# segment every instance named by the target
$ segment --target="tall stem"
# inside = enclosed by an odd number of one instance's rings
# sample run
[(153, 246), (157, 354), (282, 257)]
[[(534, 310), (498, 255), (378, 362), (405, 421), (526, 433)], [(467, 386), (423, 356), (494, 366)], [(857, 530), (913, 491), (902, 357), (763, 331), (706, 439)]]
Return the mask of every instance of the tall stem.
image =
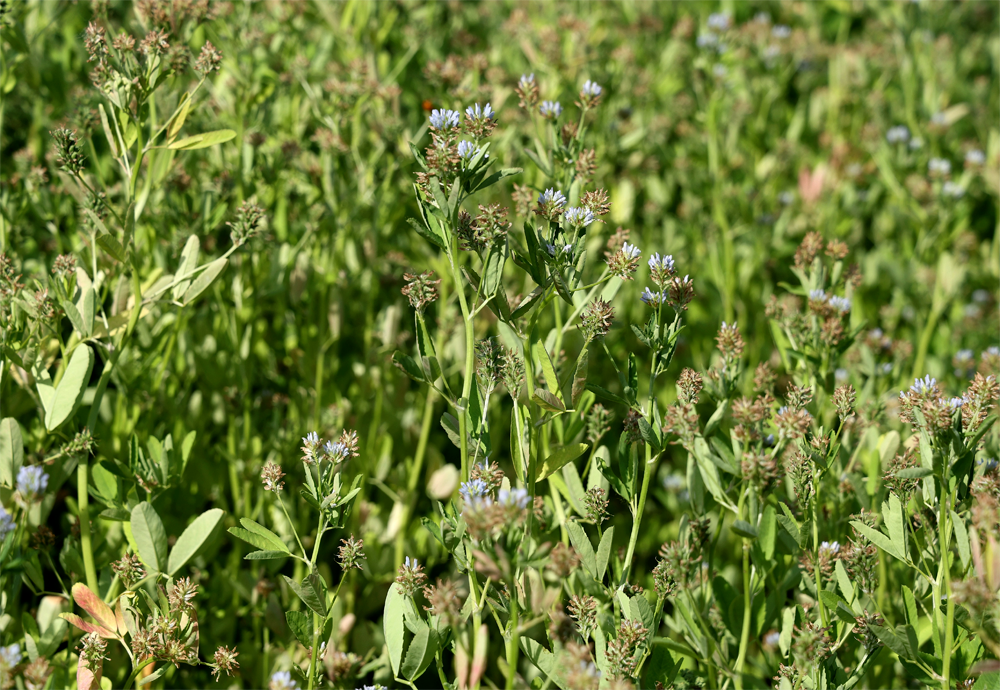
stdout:
[(734, 682), (736, 690), (743, 690), (742, 674), (748, 646), (752, 608), (751, 572), (750, 570), (749, 555), (750, 548), (747, 540), (743, 538), (742, 551), (742, 559), (744, 594), (744, 612), (740, 643), (739, 651), (734, 670)]
[(466, 352), (464, 376), (462, 394), (458, 404), (461, 463), (461, 481), (468, 481), (469, 476), (468, 455), (468, 431), (467, 412), (474, 374), (475, 358), (474, 321), (470, 318), (469, 310), (457, 265), (453, 252), (449, 251), (448, 258), (462, 314), (465, 331), (465, 342)]
[[(319, 614), (313, 612), (313, 631), (310, 660), (308, 680), (308, 689), (313, 690), (315, 683), (316, 663), (320, 641), (319, 638), (323, 622), (320, 618)], [(319, 519), (318, 528), (312, 554), (309, 565), (310, 574), (316, 571), (315, 570), (320, 544), (325, 526), (325, 518), (321, 515)]]
[[(949, 690), (951, 686), (950, 681), (950, 671), (953, 640), (953, 633), (955, 605), (951, 592), (949, 539), (950, 535), (948, 496), (946, 485), (947, 477), (947, 470), (945, 471), (946, 478), (943, 484), (938, 524), (939, 528), (939, 540), (941, 551), (941, 571), (939, 580), (943, 580), (943, 591), (940, 595), (946, 600), (946, 614), (944, 624), (943, 637), (942, 690)], [(936, 610), (940, 611), (940, 599), (935, 599), (934, 604)]]
[(633, 524), (627, 551), (623, 565), (620, 586), (626, 583), (631, 570), (632, 561), (648, 491), (650, 480), (653, 470), (650, 445), (646, 444), (646, 460), (643, 464), (643, 480), (640, 492), (638, 505), (634, 515)]
[[(646, 442), (645, 447), (645, 461), (643, 465), (643, 481), (641, 487), (638, 506), (634, 515), (632, 530), (630, 536), (629, 545), (623, 565), (620, 585), (624, 585), (630, 573), (632, 561), (648, 491), (651, 476), (655, 471), (651, 446)], [(650, 378), (646, 412), (652, 419), (652, 409), (658, 359), (658, 354), (654, 352), (650, 369)]]
[(516, 589), (517, 589), (516, 582), (512, 590), (509, 602), (510, 610), (510, 617), (509, 622), (510, 630), (509, 635), (506, 641), (506, 658), (508, 670), (505, 686), (506, 690), (513, 690), (517, 672), (519, 645), (519, 636), (518, 632), (519, 618), (519, 613)]
[(80, 459), (77, 469), (77, 485), (80, 534), (85, 573), (88, 588), (99, 596), (98, 579), (94, 560), (89, 516), (88, 469), (88, 458), (85, 456)]

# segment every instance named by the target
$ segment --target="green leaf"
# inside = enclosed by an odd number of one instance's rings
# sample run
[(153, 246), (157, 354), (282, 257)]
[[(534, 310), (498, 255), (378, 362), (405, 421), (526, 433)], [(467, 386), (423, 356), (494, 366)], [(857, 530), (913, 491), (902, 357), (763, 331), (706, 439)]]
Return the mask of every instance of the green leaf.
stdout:
[(317, 575), (314, 573), (309, 575), (300, 583), (287, 576), (281, 575), (288, 585), (305, 604), (313, 611), (322, 617), (326, 617), (325, 595)]
[(157, 680), (164, 675), (170, 666), (165, 664), (159, 667), (148, 676), (140, 678), (136, 681), (136, 685), (140, 687), (151, 683)]
[(14, 418), (4, 418), (0, 423), (0, 485), (13, 488), (17, 474), (23, 463), (24, 446), (20, 426)]
[(157, 572), (163, 572), (167, 562), (167, 537), (161, 519), (151, 504), (145, 501), (135, 506), (131, 513), (131, 528), (141, 560), (150, 568)]
[(610, 526), (604, 533), (602, 537), (596, 554), (597, 578), (598, 582), (602, 581), (608, 566), (611, 551), (614, 532), (614, 526)]
[(511, 314), (510, 320), (514, 321), (524, 316), (540, 303), (542, 297), (546, 294), (546, 290), (544, 286), (538, 286), (526, 297), (520, 302), (518, 306)]
[(859, 521), (851, 521), (851, 525), (861, 534), (867, 539), (881, 549), (898, 559), (904, 561), (906, 560), (901, 553), (897, 551), (895, 546), (889, 538), (881, 532), (870, 527)]
[(726, 495), (722, 488), (719, 477), (717, 465), (711, 459), (712, 453), (703, 437), (697, 436), (694, 443), (694, 455), (702, 478), (706, 487), (719, 504), (736, 512), (736, 509)]
[(559, 398), (549, 391), (541, 388), (537, 388), (534, 393), (531, 400), (547, 411), (558, 413), (565, 411), (565, 406)]
[(108, 142), (111, 153), (114, 158), (119, 157), (119, 145), (116, 137), (112, 132), (106, 112), (102, 104), (98, 104), (99, 113), (105, 135)]
[(287, 554), (291, 552), (278, 535), (249, 518), (241, 518), (240, 522), (243, 527), (230, 527), (228, 532), (260, 549), (282, 551)]
[(903, 607), (906, 621), (911, 625), (917, 625), (918, 621), (918, 615), (916, 601), (912, 591), (908, 586), (902, 584), (901, 589), (904, 607)]
[(96, 240), (98, 245), (102, 247), (108, 254), (121, 263), (126, 263), (126, 254), (125, 249), (122, 244), (114, 235), (108, 233), (99, 235)]
[(60, 303), (77, 333), (86, 336), (85, 328), (82, 316), (74, 304), (71, 301), (63, 299)]
[(654, 429), (645, 418), (639, 417), (639, 428), (641, 436), (646, 443), (650, 445), (652, 452), (654, 456), (659, 454), (661, 450), (661, 446), (659, 438), (655, 430)]
[(582, 564), (587, 571), (595, 580), (598, 579), (598, 574), (597, 559), (590, 540), (582, 526), (578, 523), (574, 521), (567, 521), (566, 528), (572, 544), (579, 556)]
[[(559, 384), (555, 371), (547, 350), (543, 342), (539, 339), (535, 339), (532, 343), (531, 348), (531, 355), (533, 361), (540, 365), (546, 386), (551, 393), (561, 399)], [(533, 371), (527, 375), (534, 375)]]
[(583, 455), (589, 448), (588, 444), (581, 443), (565, 446), (554, 452), (545, 459), (539, 469), (537, 470), (536, 481), (541, 481), (560, 469), (565, 465)]
[(589, 347), (585, 344), (578, 358), (573, 379), (571, 397), (571, 402), (574, 408), (578, 407), (581, 397), (586, 390), (586, 386), (588, 374), (589, 354)]
[(311, 649), (313, 628), (311, 615), (301, 611), (287, 611), (285, 614), (286, 621), (295, 638), (307, 649)]
[(933, 470), (925, 467), (913, 467), (901, 470), (897, 472), (896, 477), (902, 479), (918, 479), (933, 475)]
[(782, 615), (782, 626), (779, 638), (779, 648), (783, 655), (787, 655), (790, 648), (795, 624), (796, 610), (794, 606), (784, 608)]
[(962, 564), (963, 569), (968, 567), (971, 556), (969, 536), (965, 522), (955, 511), (951, 511), (951, 516), (956, 543)]
[(853, 625), (855, 622), (855, 617), (847, 603), (844, 599), (834, 592), (830, 590), (820, 590), (820, 598), (825, 605), (831, 610), (843, 621)]
[(750, 539), (756, 539), (758, 535), (757, 529), (748, 522), (737, 518), (733, 523), (731, 528), (734, 532), (742, 537)]
[(94, 355), (89, 345), (81, 343), (74, 351), (63, 376), (55, 390), (50, 407), (46, 410), (45, 425), (47, 430), (52, 431), (62, 425), (76, 410), (82, 398), (94, 365)]
[(413, 358), (398, 350), (393, 353), (392, 360), (394, 365), (408, 376), (418, 382), (423, 383), (428, 383), (422, 371)]
[(607, 390), (599, 385), (588, 382), (586, 385), (586, 389), (592, 392), (599, 398), (620, 404), (626, 407), (630, 407), (630, 403), (624, 398)]
[(193, 234), (189, 236), (181, 253), (179, 266), (177, 272), (174, 277), (178, 282), (172, 289), (172, 295), (175, 300), (179, 300), (190, 285), (190, 280), (186, 277), (196, 269), (200, 247), (200, 242), (197, 235)]
[(643, 687), (666, 687), (672, 684), (682, 664), (682, 660), (676, 660), (666, 645), (654, 644), (645, 669), (643, 678), (644, 682)]
[(228, 258), (222, 257), (208, 264), (198, 275), (184, 293), (182, 301), (185, 305), (189, 304), (208, 288), (211, 284), (227, 266)]
[(647, 630), (652, 629), (654, 614), (652, 608), (644, 595), (640, 593), (632, 596), (629, 600), (628, 617), (632, 620), (636, 620), (642, 623)]
[(93, 332), (95, 312), (95, 291), (93, 287), (86, 287), (83, 291), (81, 309), (81, 315), (84, 327), (83, 336), (90, 337)]
[(759, 542), (766, 560), (772, 561), (776, 542), (777, 528), (776, 511), (772, 505), (767, 505), (763, 512), (758, 531)]
[(124, 217), (124, 224), (123, 245), (126, 250), (132, 242), (135, 226), (136, 206), (135, 201), (131, 202), (126, 210)]
[(849, 604), (853, 604), (856, 596), (855, 586), (846, 570), (842, 560), (838, 559), (835, 564), (835, 573), (838, 584), (845, 599)]
[(898, 497), (894, 494), (890, 493), (888, 502), (883, 504), (883, 519), (887, 529), (887, 533), (897, 553), (901, 555), (900, 560), (907, 561), (907, 544), (903, 512), (902, 506)]
[(181, 97), (177, 108), (169, 120), (168, 119), (166, 134), (168, 141), (174, 139), (182, 128), (185, 122), (191, 106), (190, 94), (186, 91)]
[(174, 150), (193, 150), (205, 148), (232, 140), (237, 136), (235, 130), (225, 129), (198, 134), (175, 141), (167, 145), (167, 148)]
[(441, 249), (445, 249), (445, 244), (443, 239), (438, 234), (416, 219), (410, 218), (406, 220), (417, 232), (420, 235), (433, 244)]
[(519, 640), (521, 648), (524, 653), (526, 658), (542, 672), (555, 685), (562, 690), (566, 690), (565, 681), (561, 674), (557, 673), (558, 666), (555, 655), (543, 647), (536, 641), (523, 635)]
[(398, 676), (402, 662), (405, 630), (404, 615), (406, 601), (405, 596), (397, 583), (393, 583), (390, 587), (385, 602), (383, 618), (383, 628), (384, 636), (389, 653), (390, 662), (394, 676)]
[(800, 548), (804, 548), (806, 536), (802, 532), (799, 524), (786, 504), (778, 502), (784, 514), (778, 517), (778, 521), (782, 526), (793, 538)]
[(289, 552), (268, 550), (261, 550), (252, 552), (244, 556), (244, 560), (270, 560), (290, 557)]
[(222, 518), (224, 511), (217, 508), (206, 511), (187, 527), (175, 543), (171, 550), (167, 565), (167, 574), (172, 576), (180, 570), (191, 558), (195, 556), (212, 534)]
[(433, 660), (438, 648), (438, 633), (424, 623), (416, 633), (408, 648), (401, 666), (402, 675), (413, 682), (424, 673)]

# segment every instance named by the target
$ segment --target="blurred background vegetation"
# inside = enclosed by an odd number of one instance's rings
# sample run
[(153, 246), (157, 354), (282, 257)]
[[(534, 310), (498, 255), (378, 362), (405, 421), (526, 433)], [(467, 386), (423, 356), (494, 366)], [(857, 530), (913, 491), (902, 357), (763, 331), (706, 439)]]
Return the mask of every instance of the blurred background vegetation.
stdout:
[[(223, 53), (222, 68), (201, 88), (187, 121), (190, 132), (233, 128), (235, 141), (179, 156), (167, 151), (149, 162), (145, 206), (135, 232), (147, 286), (173, 269), (190, 234), (199, 236), (203, 255), (218, 256), (230, 245), (228, 222), (248, 198), (264, 207), (268, 225), (197, 304), (182, 310), (156, 306), (143, 318), (103, 402), (97, 427), (98, 457), (122, 457), (134, 437), (139, 445), (198, 432), (184, 475), (157, 498), (168, 535), (178, 535), (191, 517), (212, 506), (252, 518), (267, 510), (258, 475), (266, 460), (286, 461), (292, 487), (299, 438), (312, 429), (329, 438), (346, 426), (359, 432), (363, 456), (348, 471), (368, 478), (349, 530), (364, 539), (368, 563), (342, 595), (342, 648), (379, 655), (384, 594), (404, 554), (419, 556), (433, 578), (441, 552), (418, 522), (401, 517), (432, 513), (432, 496), (449, 490), (447, 466), (459, 455), (435, 420), (419, 485), (407, 493), (408, 473), (423, 418), (425, 392), (391, 365), (392, 351), (414, 347), (410, 309), (401, 293), (404, 272), (438, 269), (426, 244), (405, 221), (415, 215), (411, 142), (426, 146), (428, 109), (490, 102), (500, 115), (492, 152), (526, 172), (514, 180), (535, 190), (542, 179), (523, 152), (535, 133), (512, 91), (522, 73), (535, 73), (543, 98), (571, 104), (585, 78), (601, 83), (606, 94), (587, 135), (597, 154), (592, 186), (608, 190), (612, 206), (606, 224), (590, 231), (593, 261), (619, 225), (644, 252), (670, 253), (698, 287), (674, 368), (709, 366), (720, 321), (739, 322), (751, 363), (777, 361), (765, 307), (783, 282), (793, 283), (792, 258), (806, 231), (846, 242), (860, 275), (850, 319), (902, 342), (882, 388), (894, 392), (927, 373), (954, 388), (965, 376), (952, 361), (961, 349), (979, 354), (1000, 341), (998, 212), (1000, 11), (994, 2), (656, 2), (574, 3), (262, 2), (26, 2), (4, 1), (0, 57), (0, 246), (25, 277), (48, 274), (57, 255), (72, 252), (91, 265), (84, 196), (55, 163), (51, 130), (73, 128), (84, 143), (87, 173), (113, 194), (120, 185), (100, 123), (83, 34), (91, 20), (141, 36), (153, 27), (165, 29), (177, 69), (157, 95), (161, 121), (195, 77), (188, 66), (207, 39)], [(223, 532), (193, 565), (202, 589), (202, 648), (234, 643), (241, 649), (243, 683), (260, 687), (289, 643), (276, 568), (242, 561), (246, 549)], [(668, 475), (683, 476), (684, 461), (663, 463), (653, 518), (639, 540), (637, 575), (648, 577), (657, 548), (675, 530), (685, 497)], [(9, 375), (0, 379), (1, 416), (19, 419), (28, 455), (45, 458), (67, 439), (46, 433), (32, 395)], [(66, 572), (81, 575), (73, 548), (75, 502), (67, 484), (54, 490), (35, 519), (57, 535), (52, 555)], [(620, 357), (637, 346), (628, 324), (644, 321), (638, 281), (622, 288), (608, 345)], [(452, 287), (433, 309), (449, 360), (460, 362), (463, 339)], [(121, 555), (125, 540), (118, 522), (99, 521), (99, 566)], [(209, 672), (183, 667), (168, 685), (192, 687), (210, 684)], [(17, 640), (19, 621), (11, 608), (0, 620), (0, 636)], [(723, 10), (732, 16), (728, 30), (710, 31), (707, 17)], [(498, 185), (497, 200), (512, 207), (513, 185)], [(600, 361), (590, 363), (594, 380), (614, 375)], [(97, 270), (117, 275), (106, 256)], [(496, 333), (484, 315), (482, 336)], [(504, 447), (493, 457), (506, 467)], [(280, 529), (280, 513), (265, 518)]]

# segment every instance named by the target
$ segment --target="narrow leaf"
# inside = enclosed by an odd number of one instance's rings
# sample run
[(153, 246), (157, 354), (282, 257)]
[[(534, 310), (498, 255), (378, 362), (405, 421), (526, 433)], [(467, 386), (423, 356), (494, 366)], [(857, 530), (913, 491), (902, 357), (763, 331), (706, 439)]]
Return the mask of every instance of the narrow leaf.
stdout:
[(566, 464), (583, 455), (589, 448), (588, 444), (582, 443), (566, 445), (547, 457), (537, 471), (536, 481), (541, 481), (560, 469)]
[(597, 559), (590, 540), (582, 526), (578, 523), (570, 520), (566, 525), (567, 532), (574, 548), (577, 552), (584, 567), (591, 576), (596, 580), (598, 576)]
[(89, 345), (81, 344), (74, 351), (64, 374), (54, 392), (50, 407), (46, 411), (45, 425), (48, 430), (53, 431), (66, 421), (75, 411), (81, 400), (90, 377), (94, 363), (94, 354)]
[(235, 138), (236, 134), (235, 130), (225, 129), (195, 135), (178, 140), (168, 144), (167, 148), (175, 150), (192, 150), (204, 148), (229, 141)]
[(224, 511), (216, 508), (206, 511), (187, 527), (178, 539), (171, 550), (167, 566), (167, 574), (172, 576), (180, 570), (190, 559), (196, 555), (213, 532), (222, 518)]
[(167, 562), (167, 537), (161, 519), (152, 505), (145, 501), (135, 506), (131, 513), (131, 528), (141, 560), (150, 568), (157, 572), (163, 572)]
[(397, 583), (393, 583), (390, 587), (385, 602), (383, 618), (383, 628), (384, 636), (389, 653), (390, 662), (394, 676), (398, 676), (402, 662), (405, 630), (404, 616), (405, 606), (405, 597)]
[(189, 304), (208, 288), (211, 284), (227, 266), (228, 259), (223, 256), (207, 265), (198, 275), (187, 289), (184, 294), (182, 301), (185, 305)]

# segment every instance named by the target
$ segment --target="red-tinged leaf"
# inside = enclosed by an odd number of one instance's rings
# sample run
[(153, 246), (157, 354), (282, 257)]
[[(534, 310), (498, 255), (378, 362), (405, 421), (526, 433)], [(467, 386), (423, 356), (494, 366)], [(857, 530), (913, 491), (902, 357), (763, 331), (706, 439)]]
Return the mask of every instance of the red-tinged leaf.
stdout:
[(121, 599), (119, 598), (116, 605), (115, 610), (116, 621), (118, 633), (121, 635), (125, 635), (128, 631), (123, 612)]
[(81, 583), (76, 583), (72, 589), (72, 594), (77, 605), (89, 614), (102, 626), (108, 630), (117, 630), (117, 623), (115, 615), (111, 608), (98, 596), (94, 593), (85, 585)]
[(78, 663), (77, 676), (77, 690), (100, 690), (103, 667), (103, 661), (99, 661), (96, 673), (83, 663)]
[(100, 626), (89, 623), (75, 614), (69, 613), (63, 613), (59, 616), (81, 630), (87, 633), (96, 633), (104, 639), (119, 639), (115, 633)]

